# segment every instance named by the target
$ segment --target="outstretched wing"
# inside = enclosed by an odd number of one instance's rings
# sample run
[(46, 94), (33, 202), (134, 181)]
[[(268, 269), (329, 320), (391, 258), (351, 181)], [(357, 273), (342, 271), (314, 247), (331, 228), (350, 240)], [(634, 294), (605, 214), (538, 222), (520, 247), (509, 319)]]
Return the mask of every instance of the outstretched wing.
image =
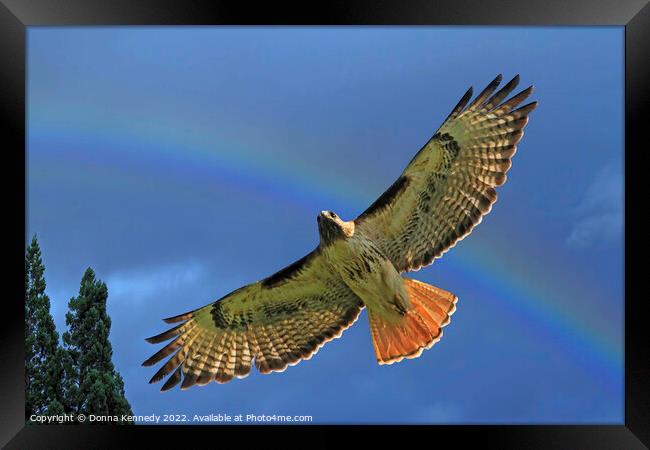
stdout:
[(416, 270), (431, 263), (468, 234), (490, 210), (497, 197), (494, 187), (503, 184), (518, 142), (522, 137), (529, 113), (537, 106), (536, 101), (514, 109), (531, 94), (532, 86), (503, 102), (520, 81), (518, 75), (492, 96), (502, 79), (500, 74), (466, 107), (472, 95), (472, 87), (468, 90), (440, 128), (415, 156), (398, 179), (386, 192), (355, 220), (356, 228), (373, 237), (385, 254), (400, 272)]
[(159, 335), (146, 339), (153, 344), (176, 338), (142, 364), (149, 366), (173, 354), (151, 379), (152, 384), (174, 371), (160, 390), (168, 390), (183, 380), (181, 388), (185, 389), (195, 384), (204, 385), (213, 380), (223, 384), (235, 377), (242, 378), (248, 375), (253, 363), (261, 373), (280, 372), (303, 359), (308, 359), (325, 343), (337, 337), (356, 320), (363, 307), (359, 298), (336, 276), (325, 267), (317, 249), (305, 257), (264, 280), (242, 287), (211, 304), (193, 311), (164, 320), (169, 323), (183, 322), (177, 326)]

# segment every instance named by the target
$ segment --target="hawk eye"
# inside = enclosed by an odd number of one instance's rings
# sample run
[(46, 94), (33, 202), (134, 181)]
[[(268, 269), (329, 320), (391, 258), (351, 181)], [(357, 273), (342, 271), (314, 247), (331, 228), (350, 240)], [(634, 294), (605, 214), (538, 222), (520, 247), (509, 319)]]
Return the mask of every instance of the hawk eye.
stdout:
[(333, 218), (336, 218), (337, 216), (334, 212), (330, 212), (330, 216)]

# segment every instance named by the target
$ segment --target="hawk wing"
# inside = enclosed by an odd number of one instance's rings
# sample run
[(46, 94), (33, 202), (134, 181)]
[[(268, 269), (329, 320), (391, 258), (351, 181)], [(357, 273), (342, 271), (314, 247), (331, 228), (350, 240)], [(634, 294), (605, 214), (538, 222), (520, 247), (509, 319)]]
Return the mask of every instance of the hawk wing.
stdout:
[(528, 119), (528, 114), (537, 106), (536, 101), (513, 110), (531, 94), (532, 86), (506, 101), (502, 102), (519, 83), (518, 75), (492, 96), (502, 79), (500, 74), (466, 107), (472, 95), (472, 88), (469, 89), (438, 130), (414, 157), (400, 176), (386, 192), (355, 220), (355, 228), (373, 237), (399, 272), (417, 270), (431, 263), (468, 234), (490, 210), (497, 197), (494, 187), (502, 185), (506, 180), (506, 175)]
[(223, 384), (234, 377), (243, 378), (249, 374), (253, 363), (261, 373), (280, 372), (303, 359), (308, 359), (325, 343), (337, 337), (356, 320), (363, 307), (361, 302), (337, 275), (332, 274), (324, 265), (317, 248), (310, 254), (266, 279), (240, 288), (211, 304), (193, 311), (164, 320), (169, 323), (183, 322), (168, 331), (146, 340), (152, 343), (159, 343), (172, 338), (176, 338), (142, 364), (149, 366), (173, 354), (151, 379), (150, 383), (156, 382), (174, 371), (160, 390), (168, 390), (183, 380), (181, 388), (185, 389), (195, 384), (204, 385), (213, 380)]

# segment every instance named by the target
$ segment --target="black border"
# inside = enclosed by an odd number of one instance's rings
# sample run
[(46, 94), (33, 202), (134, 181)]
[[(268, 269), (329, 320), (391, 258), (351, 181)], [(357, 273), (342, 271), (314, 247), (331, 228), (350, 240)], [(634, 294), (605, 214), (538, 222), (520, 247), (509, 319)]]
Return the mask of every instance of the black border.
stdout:
[[(0, 429), (0, 444), (9, 443), (6, 448), (84, 448), (133, 447), (137, 438), (163, 438), (167, 444), (195, 442), (204, 438), (223, 445), (222, 433), (242, 430), (222, 426), (217, 437), (214, 427), (181, 428), (177, 426), (123, 427), (109, 426), (24, 426), (24, 310), (21, 298), (24, 293), (22, 265), (25, 241), (25, 111), (26, 26), (97, 25), (256, 25), (263, 24), (312, 25), (625, 25), (625, 67), (625, 143), (626, 229), (625, 252), (626, 327), (625, 336), (625, 425), (615, 426), (472, 426), (398, 427), (380, 435), (404, 436), (402, 432), (425, 431), (435, 446), (447, 440), (461, 446), (473, 443), (501, 448), (637, 449), (650, 444), (650, 350), (647, 325), (643, 312), (645, 296), (632, 294), (644, 267), (631, 261), (641, 260), (642, 252), (637, 240), (642, 221), (635, 217), (629, 194), (639, 186), (637, 174), (648, 147), (642, 145), (645, 130), (642, 117), (648, 117), (650, 68), (650, 6), (647, 0), (527, 0), (425, 0), (381, 1), (377, 0), (286, 3), (271, 2), (255, 4), (243, 1), (163, 0), (0, 0), (0, 107), (4, 142), (3, 203), (7, 209), (4, 222), (15, 229), (4, 235), (4, 250), (10, 254), (6, 283), (16, 292), (5, 300), (0, 355), (2, 366)], [(254, 432), (262, 431), (268, 441), (274, 431), (291, 431), (292, 440), (310, 432), (330, 433), (327, 426), (297, 426), (289, 430), (285, 427), (253, 427)], [(364, 427), (368, 431), (376, 433), (376, 428)]]

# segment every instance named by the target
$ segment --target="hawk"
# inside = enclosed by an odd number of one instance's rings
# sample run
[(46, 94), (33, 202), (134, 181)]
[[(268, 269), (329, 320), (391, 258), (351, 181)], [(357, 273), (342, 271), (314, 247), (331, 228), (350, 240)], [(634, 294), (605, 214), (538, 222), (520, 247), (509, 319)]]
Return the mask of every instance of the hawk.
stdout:
[(247, 376), (253, 365), (262, 373), (279, 372), (312, 356), (322, 346), (354, 323), (363, 309), (367, 308), (374, 351), (379, 364), (388, 364), (415, 357), (439, 341), (456, 308), (457, 296), (443, 289), (400, 275), (429, 265), (471, 232), (490, 210), (497, 198), (495, 187), (503, 184), (530, 113), (536, 107), (537, 101), (518, 107), (532, 93), (532, 86), (505, 100), (519, 83), (519, 74), (495, 93), (502, 79), (500, 74), (470, 103), (472, 88), (467, 91), (436, 132), (416, 154), (399, 177), (376, 201), (354, 220), (346, 221), (330, 211), (322, 211), (317, 218), (320, 241), (315, 249), (299, 260), (263, 280), (244, 286), (205, 306), (164, 320), (177, 326), (146, 340), (154, 344), (175, 338), (142, 364), (146, 367), (170, 357), (149, 381), (154, 383), (171, 374), (160, 390), (165, 391), (182, 381), (181, 390), (215, 381), (221, 383)]

